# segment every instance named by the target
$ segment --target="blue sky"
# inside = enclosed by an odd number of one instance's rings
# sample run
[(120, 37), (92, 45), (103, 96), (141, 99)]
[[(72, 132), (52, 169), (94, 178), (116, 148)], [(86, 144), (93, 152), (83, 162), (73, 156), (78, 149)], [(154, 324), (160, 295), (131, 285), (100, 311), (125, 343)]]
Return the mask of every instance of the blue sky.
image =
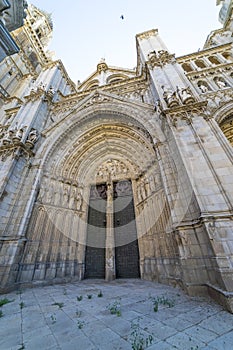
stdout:
[[(97, 0), (31, 0), (30, 3), (52, 14), (54, 29), (53, 38), (49, 49), (56, 52), (56, 57), (62, 60), (71, 79), (75, 82), (85, 80), (95, 69), (101, 58), (105, 58), (107, 65), (128, 68), (134, 68), (136, 64), (136, 54), (135, 35), (144, 31), (152, 29), (158, 29), (161, 37), (171, 53), (175, 53), (177, 57), (184, 54), (194, 52), (203, 47), (207, 36), (212, 30), (222, 27), (218, 20), (218, 13), (221, 7), (216, 5), (216, 0)], [(119, 17), (124, 14), (124, 21)]]

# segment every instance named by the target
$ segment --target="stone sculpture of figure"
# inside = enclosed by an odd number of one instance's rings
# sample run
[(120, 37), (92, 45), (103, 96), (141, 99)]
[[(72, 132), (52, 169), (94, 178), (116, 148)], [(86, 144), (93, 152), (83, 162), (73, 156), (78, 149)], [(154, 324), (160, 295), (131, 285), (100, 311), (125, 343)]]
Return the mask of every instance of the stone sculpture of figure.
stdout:
[(198, 86), (202, 92), (203, 93), (207, 92), (208, 90), (209, 92), (209, 88), (207, 84), (206, 86), (205, 84), (201, 82), (201, 83), (198, 84)]
[(12, 142), (12, 138), (14, 134), (14, 131), (12, 130), (8, 130), (5, 136), (2, 141), (2, 142), (4, 145), (8, 144)]
[(63, 194), (64, 202), (65, 206), (68, 206), (69, 198), (69, 186), (66, 184), (64, 184), (63, 190)]
[(152, 174), (149, 178), (150, 189), (151, 193), (154, 193), (156, 189), (156, 187), (155, 180), (153, 175)]
[(162, 87), (163, 91), (164, 91), (163, 93), (163, 97), (168, 106), (168, 107), (172, 107), (180, 104), (179, 103), (179, 102), (177, 98), (176, 92), (171, 90), (172, 89), (167, 88), (163, 86)]
[(76, 209), (79, 211), (83, 210), (82, 209), (82, 207), (83, 199), (81, 194), (80, 191), (78, 191), (76, 197)]
[(181, 88), (177, 87), (177, 92), (183, 103), (185, 103), (189, 102), (194, 101), (194, 99), (192, 93), (190, 89), (190, 87), (185, 88)]
[(72, 187), (70, 197), (69, 204), (69, 208), (71, 209), (75, 209), (76, 211), (77, 207), (77, 198), (78, 194), (76, 194), (76, 188), (74, 187)]
[(28, 136), (28, 141), (33, 143), (34, 144), (35, 144), (38, 138), (38, 134), (37, 130), (33, 129), (32, 128)]
[(44, 90), (46, 86), (43, 82), (40, 82), (38, 86), (39, 89)]
[(21, 140), (22, 139), (24, 130), (22, 128), (17, 130), (15, 136), (13, 137), (19, 140)]
[(227, 87), (227, 83), (223, 80), (220, 78), (219, 78), (215, 80), (216, 84), (220, 87), (218, 88), (223, 88)]
[(141, 188), (141, 184), (139, 183), (137, 188), (137, 192), (138, 202), (141, 202), (142, 200)]

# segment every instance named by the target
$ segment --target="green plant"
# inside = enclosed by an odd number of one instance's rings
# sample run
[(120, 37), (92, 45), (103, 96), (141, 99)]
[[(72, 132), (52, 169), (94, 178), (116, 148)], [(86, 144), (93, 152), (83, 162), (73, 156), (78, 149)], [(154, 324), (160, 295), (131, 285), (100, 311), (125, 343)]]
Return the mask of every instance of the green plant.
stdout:
[(20, 309), (23, 309), (25, 307), (25, 303), (24, 302), (20, 302), (19, 307), (20, 305)]
[(85, 322), (83, 321), (78, 320), (77, 325), (79, 329), (82, 329), (85, 324)]
[(56, 302), (51, 305), (58, 306), (60, 310), (64, 305), (64, 303), (60, 302)]
[(101, 290), (100, 290), (97, 296), (99, 297), (103, 297), (103, 294)]
[(87, 297), (88, 299), (92, 299), (92, 294), (88, 294)]
[(52, 323), (52, 324), (56, 323), (56, 316), (57, 315), (53, 314), (50, 316)]
[(143, 350), (152, 344), (153, 338), (153, 337), (150, 333), (146, 338), (141, 331), (139, 324), (139, 317), (136, 322), (137, 323), (133, 322), (131, 324), (131, 332), (130, 337), (131, 345), (133, 350)]
[(118, 316), (118, 317), (121, 316), (121, 306), (120, 301), (117, 300), (107, 306), (107, 309), (111, 312), (109, 313), (114, 314)]
[(77, 297), (77, 301), (81, 301), (83, 299), (82, 295), (78, 296)]
[(82, 313), (82, 311), (77, 310), (76, 312), (76, 316), (79, 317), (81, 317)]
[(6, 298), (2, 299), (0, 301), (0, 307), (2, 307), (4, 305), (14, 301), (15, 300), (10, 300)]
[(2, 311), (0, 309), (0, 318), (4, 316), (2, 315), (4, 315)]
[(153, 305), (154, 311), (155, 312), (159, 311), (158, 310), (159, 305), (164, 305), (169, 307), (170, 308), (174, 306), (175, 304), (174, 300), (172, 299), (166, 298), (168, 297), (160, 296), (162, 297), (152, 298)]

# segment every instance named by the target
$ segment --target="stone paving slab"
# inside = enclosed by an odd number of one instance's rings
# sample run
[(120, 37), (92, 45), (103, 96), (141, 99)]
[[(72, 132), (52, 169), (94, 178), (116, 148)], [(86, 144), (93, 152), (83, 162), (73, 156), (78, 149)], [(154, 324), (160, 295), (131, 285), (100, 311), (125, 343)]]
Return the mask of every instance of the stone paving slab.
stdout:
[[(103, 350), (129, 350), (143, 342), (143, 349), (154, 350), (233, 350), (233, 316), (209, 298), (188, 297), (181, 289), (143, 280), (127, 280), (121, 279), (109, 283), (99, 280), (89, 280), (61, 285), (32, 288), (0, 296), (0, 300), (7, 298), (10, 302), (1, 307), (2, 315), (0, 319), (0, 350)], [(110, 310), (120, 310), (119, 315), (110, 313)], [(153, 308), (158, 301), (158, 310)], [(99, 296), (101, 290), (102, 297)]]

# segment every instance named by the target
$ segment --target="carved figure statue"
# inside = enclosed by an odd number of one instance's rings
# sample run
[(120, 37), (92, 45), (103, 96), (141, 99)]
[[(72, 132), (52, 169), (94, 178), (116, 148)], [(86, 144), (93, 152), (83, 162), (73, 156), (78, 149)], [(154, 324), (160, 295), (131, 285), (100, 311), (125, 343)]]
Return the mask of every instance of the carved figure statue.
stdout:
[(33, 143), (34, 144), (35, 144), (38, 138), (38, 134), (37, 130), (33, 129), (32, 128), (28, 136), (28, 141)]
[(24, 130), (22, 128), (17, 130), (14, 138), (19, 139), (17, 140), (21, 140), (22, 139)]
[(220, 78), (218, 78), (215, 80), (216, 84), (220, 87), (218, 88), (223, 88), (227, 87), (227, 83), (223, 80)]
[(205, 84), (201, 82), (201, 83), (198, 84), (198, 86), (202, 92), (203, 93), (208, 92), (206, 91), (210, 91), (210, 90), (207, 84), (205, 86)]
[(194, 101), (194, 98), (190, 89), (190, 87), (182, 88), (177, 87), (177, 92), (180, 98), (183, 103), (186, 103)]
[(164, 86), (162, 86), (163, 91), (164, 91), (163, 93), (163, 97), (168, 106), (168, 107), (172, 107), (180, 104), (179, 103), (179, 102), (175, 91), (172, 91), (171, 89)]
[(3, 142), (2, 140), (3, 145), (4, 145), (8, 144), (12, 142), (12, 138), (14, 134), (14, 131), (12, 130), (8, 130), (4, 138), (3, 137)]

